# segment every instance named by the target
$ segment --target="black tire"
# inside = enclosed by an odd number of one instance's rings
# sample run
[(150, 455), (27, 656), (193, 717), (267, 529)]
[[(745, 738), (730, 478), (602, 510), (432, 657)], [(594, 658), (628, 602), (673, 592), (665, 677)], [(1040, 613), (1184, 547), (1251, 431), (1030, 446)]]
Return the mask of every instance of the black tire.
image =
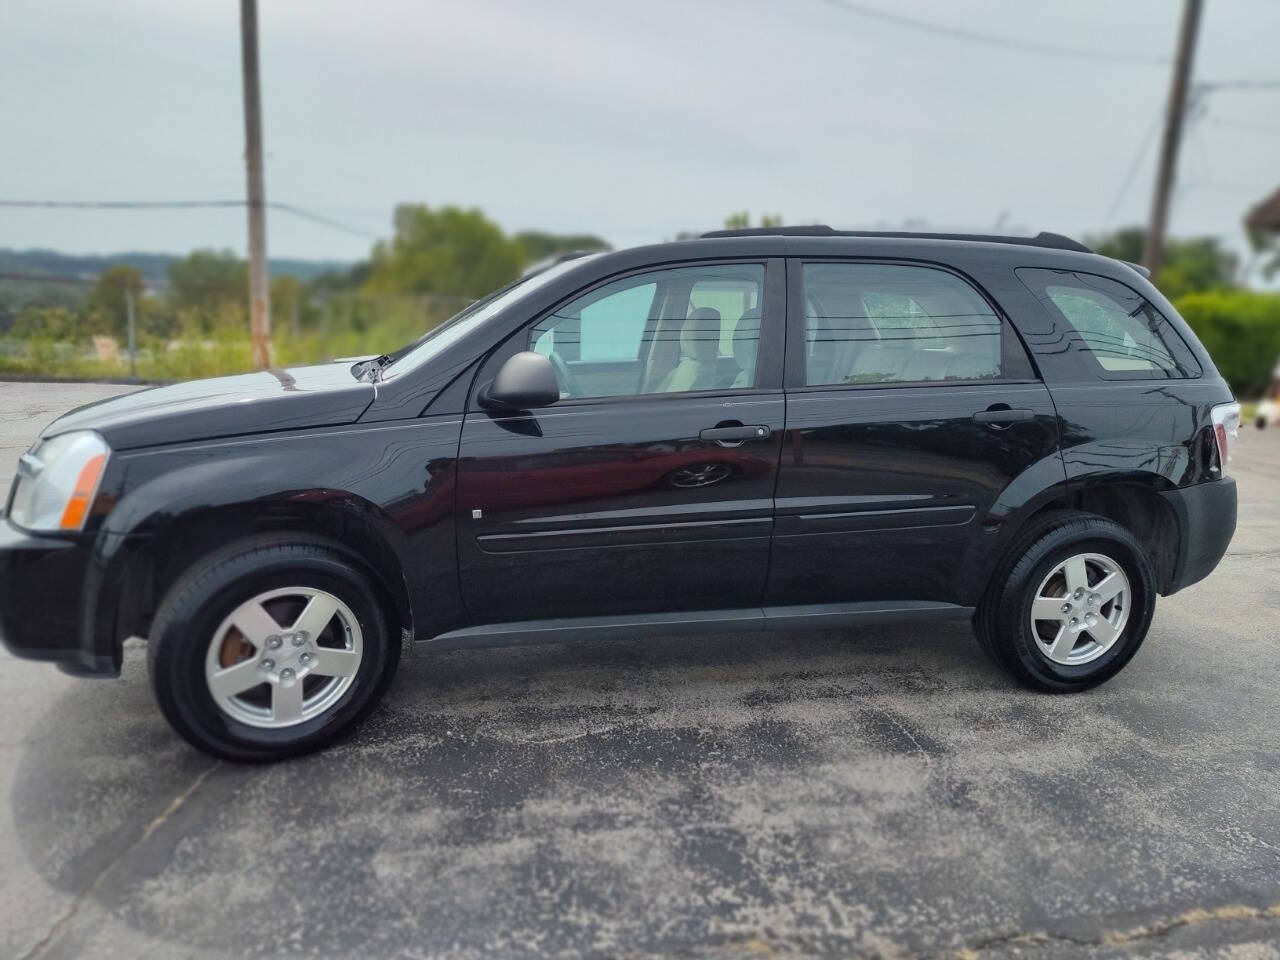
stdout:
[[(149, 636), (148, 671), (157, 702), (173, 729), (194, 746), (209, 755), (236, 762), (268, 762), (304, 754), (324, 747), (348, 731), (376, 705), (394, 675), (400, 656), (400, 642), (386, 614), (386, 600), (374, 581), (338, 550), (286, 534), (270, 539), (256, 538), (227, 546), (199, 562), (176, 581), (159, 605)], [(351, 685), (320, 715), (283, 729), (260, 728), (240, 721), (219, 709), (205, 679), (205, 659), (218, 626), (239, 604), (267, 590), (298, 586), (319, 588), (339, 598), (355, 616), (363, 636), (363, 654)]]
[[(1150, 563), (1141, 545), (1124, 527), (1106, 518), (1078, 512), (1060, 511), (1041, 516), (1016, 538), (997, 569), (973, 620), (980, 647), (1019, 681), (1036, 689), (1051, 692), (1079, 692), (1095, 687), (1116, 674), (1136, 654), (1148, 631), (1154, 611), (1156, 589)], [(1128, 620), (1115, 643), (1095, 660), (1079, 665), (1063, 665), (1047, 658), (1032, 635), (1031, 604), (1041, 583), (1058, 564), (1079, 553), (1099, 553), (1111, 558), (1123, 568), (1133, 594)]]

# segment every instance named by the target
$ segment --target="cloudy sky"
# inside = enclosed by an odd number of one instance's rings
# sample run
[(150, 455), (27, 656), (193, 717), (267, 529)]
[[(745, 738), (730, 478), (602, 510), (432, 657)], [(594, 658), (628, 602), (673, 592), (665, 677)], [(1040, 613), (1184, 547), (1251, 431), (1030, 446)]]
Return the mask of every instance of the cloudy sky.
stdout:
[[(479, 206), (506, 228), (597, 232), (619, 246), (661, 240), (682, 230), (715, 227), (733, 210), (779, 212), (791, 223), (822, 221), (849, 228), (922, 222), (936, 228), (1083, 233), (1144, 219), (1154, 170), (1157, 135), (1180, 4), (1174, 0), (922, 0), (912, 3), (871, 0), (653, 0), (465, 0), (262, 0), (261, 23), (268, 197), (340, 221), (350, 232), (274, 212), (268, 222), (272, 255), (355, 259), (389, 229), (391, 207), (401, 201)], [(0, 11), (0, 198), (47, 200), (179, 200), (241, 198), (244, 188), (238, 14), (235, 0), (43, 0), (5, 3)], [(1185, 145), (1173, 218), (1174, 232), (1220, 234), (1237, 240), (1244, 208), (1280, 184), (1280, 91), (1223, 91), (1210, 93)], [(242, 211), (102, 212), (0, 209), (0, 246), (92, 252), (246, 246)], [(1280, 3), (1269, 0), (1208, 0), (1195, 73), (1197, 81), (1279, 80)], [(883, 10), (952, 29), (1107, 55), (1093, 60), (984, 43), (867, 16)]]

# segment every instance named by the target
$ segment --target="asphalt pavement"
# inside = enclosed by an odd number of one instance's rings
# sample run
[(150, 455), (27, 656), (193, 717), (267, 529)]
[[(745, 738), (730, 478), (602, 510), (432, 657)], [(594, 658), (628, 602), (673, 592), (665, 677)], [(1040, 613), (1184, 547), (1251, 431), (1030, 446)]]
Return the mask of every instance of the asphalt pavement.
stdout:
[[(170, 732), (150, 697), (142, 641), (129, 641), (121, 680), (88, 682), (0, 653), (0, 927), (0, 954), (19, 958), (428, 957), (1150, 956), (1280, 958), (1280, 431), (1244, 430), (1235, 470), (1241, 486), (1240, 527), (1230, 553), (1210, 579), (1159, 604), (1148, 641), (1129, 667), (1101, 689), (1070, 697), (1024, 691), (983, 658), (965, 624), (666, 638), (449, 653), (404, 662), (384, 703), (351, 739), (319, 755), (271, 767), (238, 767), (199, 755)], [(57, 412), (129, 388), (0, 383), (0, 497), (19, 454)]]

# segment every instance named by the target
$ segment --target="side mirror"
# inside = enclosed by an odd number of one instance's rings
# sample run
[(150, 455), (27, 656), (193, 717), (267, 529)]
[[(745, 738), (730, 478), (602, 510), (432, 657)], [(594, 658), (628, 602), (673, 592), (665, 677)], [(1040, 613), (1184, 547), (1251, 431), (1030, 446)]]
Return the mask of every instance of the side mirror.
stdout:
[(523, 351), (513, 355), (502, 365), (493, 381), (481, 391), (478, 401), (487, 408), (524, 410), (551, 405), (560, 399), (560, 386), (552, 363), (545, 355), (530, 351)]

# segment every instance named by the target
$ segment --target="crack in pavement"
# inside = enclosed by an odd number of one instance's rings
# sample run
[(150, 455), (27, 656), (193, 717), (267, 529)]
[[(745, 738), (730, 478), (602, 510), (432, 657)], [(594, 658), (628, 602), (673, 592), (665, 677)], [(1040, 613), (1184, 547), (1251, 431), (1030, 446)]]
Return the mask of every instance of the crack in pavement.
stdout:
[(1162, 937), (1180, 929), (1208, 924), (1216, 921), (1227, 922), (1280, 919), (1280, 902), (1269, 907), (1261, 908), (1242, 905), (1230, 905), (1211, 909), (1193, 908), (1163, 923), (1152, 925), (1141, 925), (1122, 931), (1105, 931), (1098, 938), (1078, 937), (1044, 931), (999, 935), (961, 949), (954, 954), (956, 960), (971, 960), (978, 957), (980, 951), (986, 951), (1013, 944), (1038, 945), (1064, 943), (1087, 947), (1121, 947), (1131, 945), (1139, 941)]
[(1259, 846), (1280, 856), (1280, 847), (1242, 828), (1233, 826), (1218, 831), (1233, 841), (1240, 841)]
[(51, 925), (45, 935), (32, 946), (19, 960), (35, 960), (75, 918), (82, 903), (97, 890), (111, 870), (144, 844), (172, 815), (178, 811), (212, 773), (221, 765), (221, 761), (216, 761), (204, 770), (183, 790), (173, 798), (164, 811), (150, 821), (138, 839), (121, 852), (117, 857), (103, 867), (90, 883), (77, 893), (65, 911)]
[(1230, 551), (1224, 555), (1224, 560), (1236, 558), (1247, 558), (1255, 560), (1262, 559), (1271, 559), (1280, 558), (1280, 551), (1266, 550), (1261, 551)]

